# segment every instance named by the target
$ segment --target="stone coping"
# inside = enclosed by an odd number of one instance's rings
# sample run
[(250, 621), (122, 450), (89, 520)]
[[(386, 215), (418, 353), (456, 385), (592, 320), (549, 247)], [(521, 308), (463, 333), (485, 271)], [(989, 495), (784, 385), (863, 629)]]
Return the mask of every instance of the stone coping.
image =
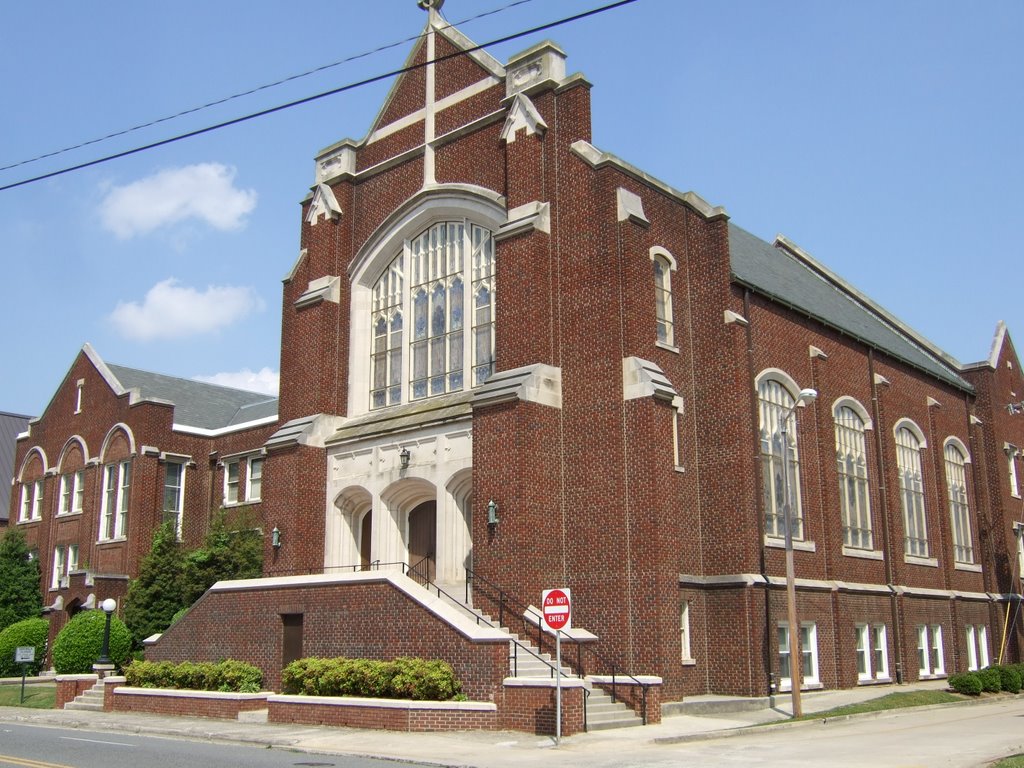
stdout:
[[(503, 679), (503, 686), (509, 687), (555, 688), (557, 683), (556, 677), (511, 677)], [(591, 688), (591, 683), (587, 680), (572, 676), (562, 675), (561, 680), (561, 687), (566, 688)]]
[(123, 686), (114, 690), (114, 695), (147, 696), (182, 698), (196, 698), (235, 701), (246, 701), (262, 699), (266, 699), (272, 695), (270, 692), (250, 693), (244, 693), (182, 689), (150, 688)]
[(319, 705), (343, 707), (365, 707), (410, 710), (484, 711), (497, 711), (497, 705), (491, 702), (467, 701), (427, 701), (346, 696), (334, 697), (299, 695), (272, 694), (267, 697), (268, 703), (279, 704)]
[(81, 674), (75, 674), (57, 675), (54, 679), (57, 683), (62, 682), (85, 681), (91, 680), (95, 681), (99, 679), (98, 675), (94, 673), (85, 673)]
[(594, 684), (609, 685), (663, 685), (663, 678), (659, 676), (643, 675), (635, 675), (631, 676), (623, 675), (588, 675), (587, 680)]

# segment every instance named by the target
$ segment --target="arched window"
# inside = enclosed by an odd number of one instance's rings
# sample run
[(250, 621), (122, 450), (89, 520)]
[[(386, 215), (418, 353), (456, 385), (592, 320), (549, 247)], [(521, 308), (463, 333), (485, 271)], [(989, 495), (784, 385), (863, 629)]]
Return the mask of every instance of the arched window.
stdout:
[(372, 289), (371, 318), (371, 372), (370, 405), (373, 409), (461, 390), (484, 383), (494, 371), (494, 245), (490, 230), (464, 220), (439, 222), (408, 241), (382, 273)]
[(669, 345), (674, 345), (674, 337), (671, 276), (672, 265), (663, 254), (652, 254), (656, 305), (657, 341)]
[(928, 557), (929, 553), (923, 487), (923, 479), (921, 457), (921, 441), (908, 427), (900, 427), (895, 433), (900, 492), (905, 532), (905, 554), (918, 557)]
[(964, 563), (974, 563), (967, 489), (966, 468), (967, 457), (955, 442), (951, 441), (946, 444), (944, 451), (947, 486), (952, 528), (955, 562)]
[(865, 422), (853, 408), (843, 405), (835, 410), (835, 431), (837, 466), (844, 545), (854, 548), (869, 550), (873, 548), (871, 519), (868, 489), (865, 429)]
[[(804, 539), (800, 495), (799, 468), (795, 415), (792, 410), (795, 399), (777, 379), (765, 378), (758, 383), (761, 455), (765, 517), (765, 533), (768, 537), (785, 537), (785, 507), (786, 479), (782, 472), (788, 472), (788, 484), (790, 496), (792, 524), (792, 538)], [(784, 459), (783, 431), (787, 446), (788, 467)], [(784, 425), (782, 420), (788, 412), (788, 417)]]

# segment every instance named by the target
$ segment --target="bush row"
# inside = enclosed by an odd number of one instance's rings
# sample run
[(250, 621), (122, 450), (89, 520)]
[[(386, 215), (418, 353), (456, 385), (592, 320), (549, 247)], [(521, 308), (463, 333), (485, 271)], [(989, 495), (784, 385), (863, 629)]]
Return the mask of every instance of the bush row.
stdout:
[(955, 675), (951, 676), (948, 681), (950, 687), (955, 691), (962, 694), (976, 696), (984, 692), (997, 692), (1004, 691), (1016, 694), (1021, 690), (1024, 677), (1024, 663), (991, 666), (979, 671)]
[(285, 693), (319, 696), (349, 696), (439, 701), (445, 701), (461, 697), (461, 684), (450, 665), (444, 661), (407, 658), (400, 658), (390, 661), (338, 658), (305, 658), (290, 663), (282, 672), (282, 686)]
[(148, 688), (163, 688), (248, 693), (260, 692), (262, 684), (262, 672), (255, 666), (236, 660), (225, 660), (218, 663), (204, 662), (186, 662), (182, 663), (135, 661), (124, 668), (127, 685)]

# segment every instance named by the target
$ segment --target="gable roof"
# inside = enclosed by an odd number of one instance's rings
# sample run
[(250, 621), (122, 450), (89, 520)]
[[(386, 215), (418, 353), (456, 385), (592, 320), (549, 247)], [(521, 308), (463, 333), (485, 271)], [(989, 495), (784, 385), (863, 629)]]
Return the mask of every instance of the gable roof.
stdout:
[(27, 428), (30, 417), (6, 412), (0, 412), (0, 520), (7, 520), (9, 516), (10, 495), (12, 486), (11, 481), (14, 476), (14, 465), (16, 450), (16, 437)]
[(206, 430), (223, 429), (277, 416), (278, 399), (269, 395), (150, 372), (107, 363), (107, 368), (124, 391), (137, 391), (139, 399), (166, 402), (174, 405), (174, 424)]
[(774, 246), (729, 222), (730, 266), (734, 280), (756, 292), (782, 304), (787, 305), (844, 334), (855, 338), (871, 347), (962, 390), (973, 392), (974, 387), (960, 375), (960, 364), (784, 238), (779, 237)]

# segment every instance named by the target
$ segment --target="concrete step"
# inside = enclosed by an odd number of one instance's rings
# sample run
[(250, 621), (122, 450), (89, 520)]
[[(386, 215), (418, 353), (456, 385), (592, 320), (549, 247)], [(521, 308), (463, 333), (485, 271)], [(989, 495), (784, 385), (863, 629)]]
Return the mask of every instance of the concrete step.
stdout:
[(642, 719), (637, 715), (623, 716), (591, 715), (588, 707), (587, 724), (587, 731), (607, 730), (640, 726), (643, 724)]
[(77, 698), (76, 700), (65, 703), (64, 710), (93, 711), (103, 712), (103, 706), (102, 702), (80, 701)]

